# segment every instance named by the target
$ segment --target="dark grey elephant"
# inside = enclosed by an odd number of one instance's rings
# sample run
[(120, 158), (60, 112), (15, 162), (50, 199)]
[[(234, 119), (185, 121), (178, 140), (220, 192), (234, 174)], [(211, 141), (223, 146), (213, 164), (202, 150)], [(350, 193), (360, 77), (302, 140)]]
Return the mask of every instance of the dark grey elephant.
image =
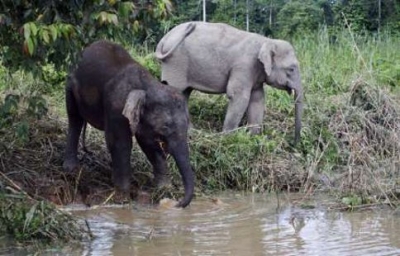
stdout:
[(66, 101), (69, 125), (68, 130), (66, 152), (63, 166), (65, 170), (74, 170), (78, 165), (77, 150), (79, 137), (84, 123), (87, 122), (97, 129), (105, 131), (106, 144), (111, 154), (114, 185), (123, 191), (128, 191), (130, 184), (130, 157), (132, 146), (132, 136), (135, 135), (137, 141), (153, 167), (155, 185), (161, 186), (168, 182), (166, 156), (166, 152), (170, 153), (176, 162), (183, 180), (185, 195), (177, 206), (185, 207), (190, 203), (194, 192), (194, 175), (189, 160), (189, 150), (187, 140), (189, 117), (185, 98), (179, 91), (158, 81), (145, 69), (139, 64), (119, 45), (105, 41), (97, 41), (86, 48), (76, 69), (69, 75), (66, 87)]
[(237, 128), (243, 116), (247, 109), (247, 120), (252, 133), (261, 133), (264, 111), (264, 93), (263, 82), (273, 87), (284, 90), (290, 93), (294, 90), (295, 104), (295, 144), (299, 141), (300, 137), (303, 102), (303, 92), (298, 61), (293, 48), (291, 44), (285, 41), (267, 38), (258, 34), (243, 31), (223, 23), (187, 22), (177, 26), (167, 33), (158, 43), (155, 55), (161, 62), (162, 68), (162, 79), (183, 92), (188, 99), (193, 88), (206, 93), (226, 93), (229, 100), (228, 108), (224, 123), (223, 130), (227, 131)]

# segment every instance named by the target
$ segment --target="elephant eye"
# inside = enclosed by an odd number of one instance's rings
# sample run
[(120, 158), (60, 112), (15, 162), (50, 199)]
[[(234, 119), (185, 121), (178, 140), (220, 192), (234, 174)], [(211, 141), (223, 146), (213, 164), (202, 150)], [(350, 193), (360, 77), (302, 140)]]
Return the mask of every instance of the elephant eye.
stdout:
[(291, 67), (287, 68), (287, 71), (290, 73), (292, 73), (296, 70), (295, 69), (294, 67)]

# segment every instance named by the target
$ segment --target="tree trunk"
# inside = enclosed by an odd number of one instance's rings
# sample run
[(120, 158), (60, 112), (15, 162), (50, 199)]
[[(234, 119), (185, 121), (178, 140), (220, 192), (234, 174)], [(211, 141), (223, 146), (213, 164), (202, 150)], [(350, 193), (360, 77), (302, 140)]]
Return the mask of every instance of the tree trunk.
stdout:
[(203, 22), (206, 22), (206, 0), (203, 0)]
[(249, 0), (246, 0), (246, 31), (249, 31)]

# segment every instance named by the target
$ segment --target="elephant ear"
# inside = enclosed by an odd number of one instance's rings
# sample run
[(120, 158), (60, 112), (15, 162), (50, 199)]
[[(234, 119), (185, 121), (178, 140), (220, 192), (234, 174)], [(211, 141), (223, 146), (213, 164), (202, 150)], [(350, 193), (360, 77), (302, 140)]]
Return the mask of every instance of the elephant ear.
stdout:
[(263, 44), (259, 52), (258, 59), (263, 63), (265, 71), (268, 77), (269, 76), (270, 76), (272, 71), (272, 67), (273, 57), (275, 53), (275, 45), (273, 42), (269, 42), (269, 41)]
[(132, 90), (129, 94), (125, 103), (125, 105), (122, 113), (129, 121), (129, 126), (133, 136), (136, 132), (138, 123), (139, 123), (142, 107), (145, 101), (145, 98), (146, 94), (144, 90)]

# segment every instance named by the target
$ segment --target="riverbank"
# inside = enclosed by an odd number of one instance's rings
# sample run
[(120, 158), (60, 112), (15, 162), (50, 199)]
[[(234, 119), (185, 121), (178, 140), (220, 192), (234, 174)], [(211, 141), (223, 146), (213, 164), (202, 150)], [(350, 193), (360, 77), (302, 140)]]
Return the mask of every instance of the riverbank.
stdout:
[[(191, 153), (191, 162), (196, 174), (196, 196), (222, 190), (230, 189), (259, 192), (284, 191), (326, 191), (336, 194), (339, 199), (350, 196), (360, 197), (365, 204), (371, 200), (396, 201), (400, 191), (400, 146), (398, 138), (400, 131), (400, 101), (388, 91), (359, 79), (355, 81), (349, 92), (334, 98), (335, 106), (326, 112), (313, 114), (306, 110), (301, 144), (294, 148), (289, 144), (292, 139), (293, 119), (281, 113), (277, 113), (267, 110), (265, 124), (266, 131), (263, 135), (255, 136), (249, 135), (243, 127), (232, 133), (224, 134), (216, 131), (221, 124), (224, 103), (220, 96), (206, 97), (201, 94), (194, 95), (191, 110), (192, 120), (196, 128), (190, 131), (189, 142)], [(2, 141), (1, 182), (12, 188), (23, 191), (35, 198), (43, 198), (61, 206), (72, 202), (93, 205), (113, 201), (113, 187), (111, 178), (110, 157), (105, 145), (103, 133), (92, 128), (88, 129), (86, 139), (88, 154), (80, 150), (81, 168), (72, 174), (63, 172), (62, 165), (67, 123), (65, 118), (50, 114), (29, 124), (28, 144), (16, 141)], [(138, 192), (152, 177), (151, 166), (135, 142), (131, 160), (132, 170), (131, 199), (137, 198)], [(183, 193), (179, 174), (172, 161), (168, 161), (174, 185), (164, 191), (155, 191), (150, 203), (167, 196), (178, 199)], [(4, 138), (13, 138), (14, 130), (4, 131)], [(210, 106), (214, 100), (214, 109), (198, 108), (198, 106)], [(214, 115), (220, 110), (219, 120), (213, 120)]]
[[(301, 71), (305, 94), (305, 104), (301, 142), (295, 148), (291, 146), (294, 131), (293, 100), (287, 93), (266, 86), (267, 93), (263, 135), (252, 136), (247, 133), (244, 120), (241, 128), (231, 133), (220, 133), (226, 110), (227, 100), (225, 96), (194, 93), (189, 102), (191, 118), (195, 128), (190, 131), (189, 139), (191, 163), (196, 173), (196, 199), (222, 190), (247, 191), (258, 193), (297, 191), (310, 195), (317, 193), (329, 193), (341, 209), (355, 209), (363, 205), (375, 205), (384, 204), (394, 208), (398, 207), (400, 194), (400, 103), (398, 61), (400, 52), (392, 47), (399, 44), (399, 37), (356, 37), (342, 33), (335, 42), (330, 42), (327, 32), (322, 31), (318, 35), (308, 36), (293, 42), (301, 65)], [(89, 153), (79, 151), (81, 168), (73, 173), (62, 172), (62, 164), (67, 124), (65, 112), (62, 72), (51, 71), (47, 81), (38, 81), (26, 74), (18, 73), (8, 76), (3, 68), (0, 73), (1, 102), (0, 109), (0, 183), (2, 187), (23, 193), (36, 200), (44, 200), (56, 205), (80, 203), (90, 206), (121, 202), (114, 192), (111, 178), (110, 157), (105, 145), (103, 133), (91, 128), (87, 130), (86, 143)], [(152, 177), (151, 166), (135, 142), (132, 154), (131, 197), (132, 203), (156, 203), (163, 198), (179, 199), (183, 193), (180, 176), (172, 161), (168, 161), (172, 179), (172, 186), (166, 189), (142, 194), (142, 188)], [(155, 74), (159, 76), (159, 67), (149, 52), (141, 57), (133, 47), (131, 53)]]

